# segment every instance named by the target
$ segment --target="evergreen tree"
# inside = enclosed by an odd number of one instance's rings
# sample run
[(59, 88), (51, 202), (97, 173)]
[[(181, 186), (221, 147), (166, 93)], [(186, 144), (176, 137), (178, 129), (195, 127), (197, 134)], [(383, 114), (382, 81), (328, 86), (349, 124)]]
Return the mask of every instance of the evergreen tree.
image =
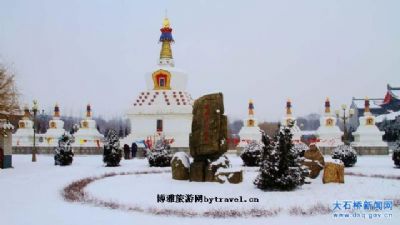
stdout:
[(64, 166), (72, 164), (74, 154), (72, 149), (71, 144), (74, 140), (73, 136), (68, 134), (63, 134), (60, 138), (58, 142), (58, 147), (55, 148), (55, 153), (54, 157), (55, 161), (55, 165), (57, 165)]
[(109, 130), (107, 134), (106, 141), (104, 145), (103, 162), (106, 163), (106, 166), (110, 166), (114, 167), (115, 166), (119, 166), (120, 161), (122, 157), (122, 149), (120, 149), (120, 145), (119, 138), (115, 130)]
[(263, 135), (262, 140), (264, 144), (264, 150), (259, 174), (254, 182), (257, 187), (263, 190), (282, 190), (287, 191), (295, 189), (295, 188), (304, 184), (305, 176), (305, 171), (300, 162), (299, 152), (293, 148), (292, 139), (292, 135), (290, 131), (290, 127), (283, 127), (275, 137), (273, 142), (267, 135)]
[(168, 167), (172, 164), (170, 164), (172, 158), (172, 154), (170, 149), (170, 145), (167, 142), (163, 136), (161, 139), (156, 142), (154, 149), (147, 149), (146, 158), (147, 156), (150, 167)]

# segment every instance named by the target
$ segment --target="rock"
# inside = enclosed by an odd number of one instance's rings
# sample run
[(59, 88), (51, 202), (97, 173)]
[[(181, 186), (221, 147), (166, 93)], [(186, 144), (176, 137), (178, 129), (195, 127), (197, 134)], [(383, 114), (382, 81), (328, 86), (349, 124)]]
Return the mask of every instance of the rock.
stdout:
[(205, 174), (205, 181), (208, 182), (219, 182), (215, 175), (218, 170), (222, 168), (228, 168), (230, 165), (229, 159), (224, 155), (223, 155), (217, 159), (213, 161), (209, 161), (206, 167)]
[(190, 162), (189, 157), (186, 153), (182, 152), (179, 152), (175, 153), (171, 161), (172, 178), (176, 180), (188, 180), (189, 178), (189, 172)]
[(311, 145), (310, 143), (309, 150), (304, 151), (304, 158), (309, 159), (314, 161), (318, 161), (323, 167), (324, 163), (324, 157), (323, 155), (317, 146), (313, 143)]
[(314, 179), (318, 176), (320, 172), (324, 167), (325, 161), (324, 163), (324, 158), (321, 152), (315, 144), (310, 144), (310, 148), (304, 152), (304, 158), (305, 158), (301, 165), (303, 165), (308, 167), (310, 171), (309, 176), (310, 178)]
[(243, 180), (243, 172), (241, 169), (237, 170), (227, 169), (220, 169), (216, 172), (215, 177), (215, 178), (218, 182), (223, 183), (224, 183), (227, 179), (229, 183), (236, 184), (241, 183)]
[(205, 161), (193, 161), (190, 165), (190, 169), (189, 173), (190, 181), (200, 182), (204, 182), (205, 180), (205, 169), (207, 165), (207, 162)]
[(223, 154), (227, 151), (227, 118), (224, 114), (223, 96), (221, 92), (216, 94), (211, 94), (201, 97), (194, 102), (193, 109), (192, 131), (190, 135), (190, 153), (193, 158), (200, 158), (204, 159), (211, 158), (216, 158)]
[(307, 176), (313, 179), (314, 179), (319, 176), (320, 172), (324, 167), (317, 161), (314, 161), (306, 159), (302, 162), (302, 165), (307, 166), (310, 172)]
[(323, 183), (344, 183), (344, 164), (339, 160), (333, 160), (329, 162), (324, 163), (326, 164), (325, 165), (323, 176)]

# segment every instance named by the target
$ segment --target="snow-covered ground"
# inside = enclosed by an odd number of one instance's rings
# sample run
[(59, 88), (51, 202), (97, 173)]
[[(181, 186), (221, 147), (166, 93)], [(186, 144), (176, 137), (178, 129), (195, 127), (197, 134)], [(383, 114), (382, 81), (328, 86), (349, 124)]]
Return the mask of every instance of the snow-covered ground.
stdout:
[[(104, 167), (101, 156), (76, 156), (72, 165), (67, 167), (54, 166), (54, 162), (51, 156), (39, 155), (38, 162), (32, 163), (29, 155), (13, 155), (13, 169), (0, 170), (0, 224), (11, 225), (48, 224), (67, 225), (94, 224), (98, 225), (121, 224), (154, 224), (158, 223), (169, 224), (242, 224), (250, 220), (253, 224), (348, 224), (398, 224), (400, 217), (400, 211), (397, 207), (390, 212), (394, 215), (391, 219), (364, 219), (360, 218), (342, 219), (334, 219), (332, 214), (312, 216), (295, 216), (289, 214), (289, 210), (294, 207), (300, 207), (307, 208), (320, 203), (324, 205), (331, 205), (337, 200), (375, 200), (400, 198), (400, 180), (365, 177), (345, 176), (345, 184), (322, 184), (321, 175), (311, 183), (291, 192), (263, 192), (256, 188), (252, 183), (256, 175), (257, 168), (245, 168), (244, 181), (240, 184), (198, 183), (172, 180), (169, 173), (115, 176), (102, 179), (89, 184), (85, 190), (96, 198), (108, 201), (145, 208), (161, 208), (189, 210), (199, 212), (217, 209), (230, 209), (243, 210), (255, 208), (266, 209), (281, 208), (280, 214), (266, 218), (222, 218), (196, 217), (192, 218), (172, 216), (164, 216), (98, 207), (88, 204), (66, 202), (61, 195), (63, 188), (72, 182), (87, 177), (98, 176), (112, 172), (120, 172), (168, 170), (168, 168), (157, 169), (149, 168), (146, 160), (123, 160), (120, 167), (112, 168)], [(346, 168), (346, 172), (360, 173), (368, 175), (391, 175), (400, 176), (400, 169), (393, 168), (393, 162), (389, 156), (359, 156), (357, 165), (352, 168)], [(261, 202), (255, 203), (157, 203), (157, 194), (200, 194), (210, 197), (218, 197), (225, 198), (243, 196), (244, 199), (257, 197)], [(232, 155), (228, 155), (234, 167), (240, 167), (241, 159)]]

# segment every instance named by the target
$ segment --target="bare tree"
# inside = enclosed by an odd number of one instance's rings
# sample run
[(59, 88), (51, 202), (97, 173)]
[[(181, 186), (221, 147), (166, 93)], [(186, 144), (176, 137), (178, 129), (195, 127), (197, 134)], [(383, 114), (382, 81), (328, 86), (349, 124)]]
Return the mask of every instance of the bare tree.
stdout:
[(18, 97), (18, 93), (15, 82), (15, 78), (13, 74), (8, 73), (4, 66), (0, 65), (0, 113), (3, 114), (8, 115), (19, 114), (20, 112)]

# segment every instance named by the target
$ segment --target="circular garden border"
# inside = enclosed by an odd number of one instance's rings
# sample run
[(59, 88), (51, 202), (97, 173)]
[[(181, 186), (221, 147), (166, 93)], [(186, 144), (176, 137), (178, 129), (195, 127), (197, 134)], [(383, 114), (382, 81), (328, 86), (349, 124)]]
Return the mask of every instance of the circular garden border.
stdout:
[[(135, 212), (166, 216), (189, 217), (200, 217), (223, 218), (256, 217), (271, 217), (279, 214), (284, 210), (281, 208), (272, 208), (270, 209), (254, 208), (246, 210), (210, 210), (202, 212), (198, 212), (190, 210), (180, 209), (162, 209), (154, 207), (145, 208), (138, 205), (127, 205), (112, 201), (106, 201), (90, 195), (85, 189), (90, 184), (96, 181), (107, 178), (116, 176), (129, 175), (159, 174), (164, 173), (170, 173), (172, 170), (150, 170), (148, 171), (137, 171), (114, 173), (107, 173), (103, 175), (95, 177), (87, 177), (73, 182), (68, 185), (62, 190), (61, 194), (64, 199), (69, 202), (73, 202), (87, 204), (99, 207), (103, 207), (115, 210), (121, 210), (129, 212)], [(304, 216), (326, 215), (332, 212), (329, 205), (318, 203), (308, 208), (304, 208), (297, 206), (288, 209), (289, 215)], [(347, 172), (345, 175), (352, 176), (400, 180), (400, 176), (384, 175), (369, 175), (358, 173)], [(394, 207), (400, 207), (400, 196), (394, 199)]]

